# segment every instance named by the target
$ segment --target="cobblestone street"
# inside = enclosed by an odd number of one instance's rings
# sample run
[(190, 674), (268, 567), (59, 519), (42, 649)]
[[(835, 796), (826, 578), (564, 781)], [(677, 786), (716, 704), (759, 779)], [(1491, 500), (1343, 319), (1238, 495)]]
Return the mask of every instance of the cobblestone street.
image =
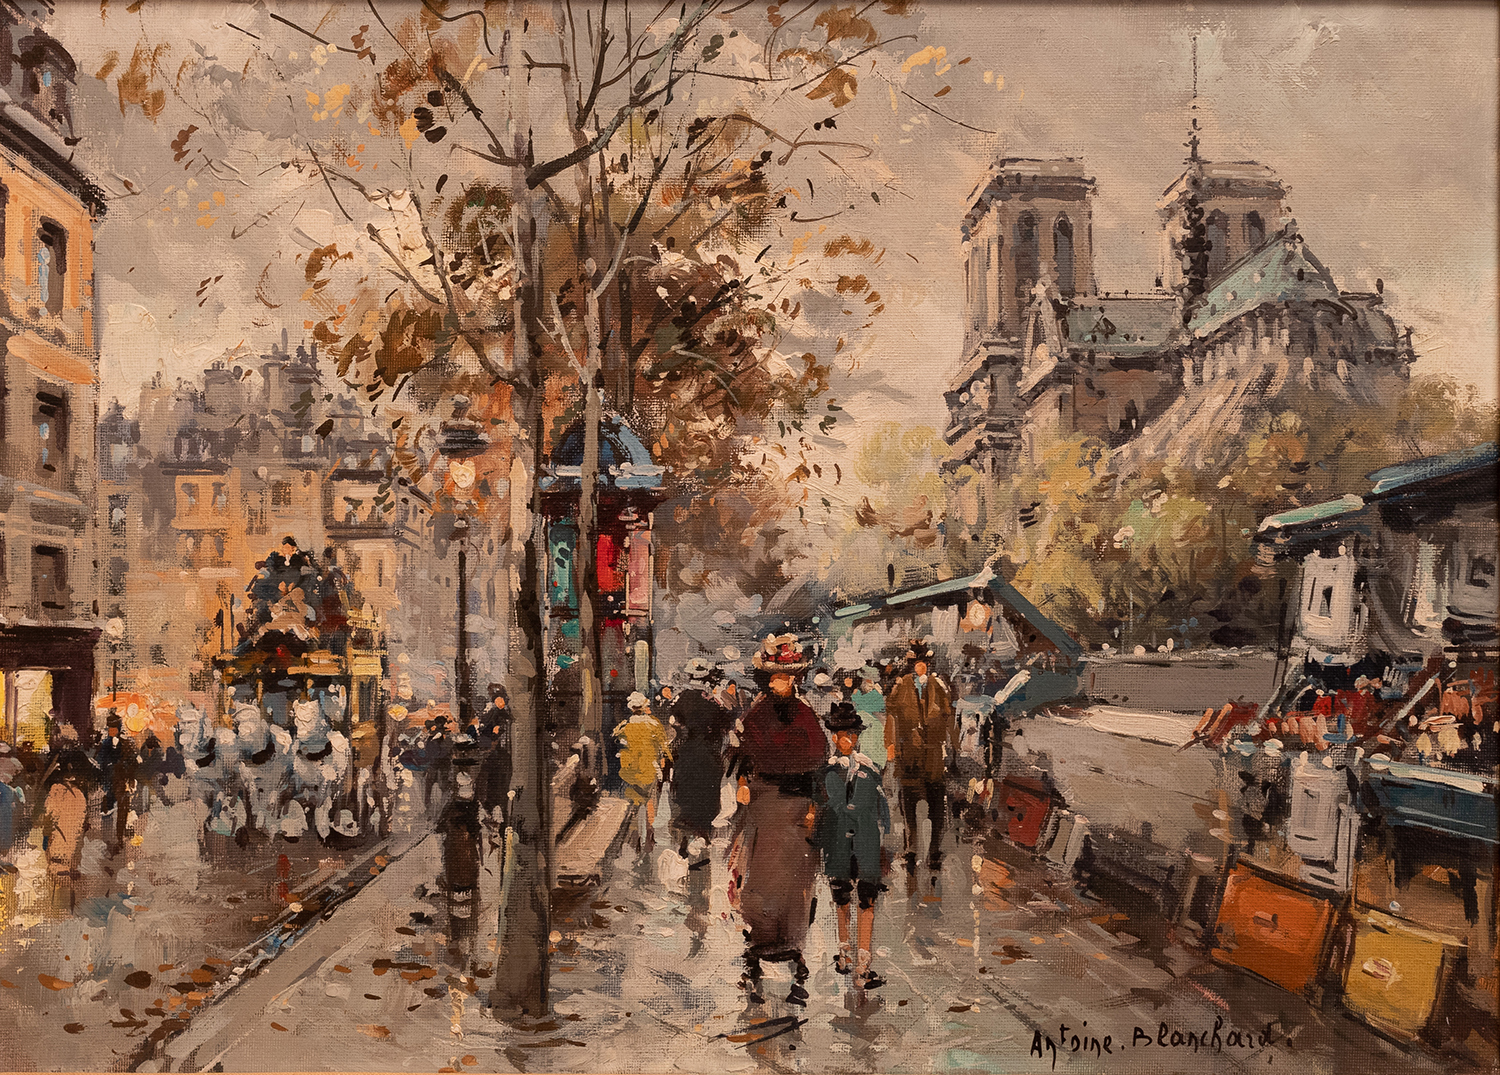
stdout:
[(553, 1019), (520, 1031), (492, 1020), (482, 1005), (494, 967), (493, 874), (474, 942), (450, 946), (441, 901), (428, 896), (439, 868), (438, 840), (429, 837), (264, 974), (167, 1047), (165, 1062), (174, 1069), (266, 1070), (260, 1046), (268, 1033), (306, 1039), (295, 1052), (309, 1068), (650, 1071), (818, 1070), (869, 1071), (991, 1070), (1438, 1071), (1436, 1059), (1401, 1049), (1333, 1010), (1324, 1012), (1269, 985), (1211, 964), (1201, 952), (1172, 943), (1159, 925), (1078, 896), (1060, 872), (1025, 855), (962, 840), (954, 845), (940, 874), (897, 870), (877, 909), (876, 946), (887, 985), (861, 994), (832, 969), (833, 929), (826, 887), (821, 890), (807, 957), (812, 973), (806, 1007), (783, 1001), (792, 980), (780, 967), (767, 969), (766, 1004), (749, 1004), (739, 988), (741, 929), (728, 907), (720, 846), (707, 866), (694, 870), (661, 842), (650, 855), (622, 852), (600, 887), (559, 906), (554, 920)]

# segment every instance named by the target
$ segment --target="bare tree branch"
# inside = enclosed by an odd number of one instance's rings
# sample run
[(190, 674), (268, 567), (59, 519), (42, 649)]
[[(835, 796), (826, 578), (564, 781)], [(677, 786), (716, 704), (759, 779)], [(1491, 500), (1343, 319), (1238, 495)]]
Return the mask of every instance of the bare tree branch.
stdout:
[(414, 190), (409, 195), (415, 208), (422, 235), (447, 300), (447, 308), (454, 330), (467, 342), (483, 369), (497, 381), (504, 380), (504, 372), (490, 359), (486, 346), (473, 332), (464, 326), (442, 253), (432, 236), (421, 201)]
[(416, 279), (397, 252), (387, 243), (373, 223), (368, 223), (365, 231), (381, 248), (395, 265), (397, 274), (406, 280), (429, 302), (435, 305), (442, 305), (442, 296), (433, 293)]
[(712, 0), (705, 0), (692, 14), (682, 19), (671, 36), (658, 52), (655, 60), (648, 71), (637, 83), (628, 100), (592, 139), (567, 154), (529, 170), (526, 179), (528, 187), (533, 189), (543, 181), (586, 160), (608, 144), (624, 121), (638, 109), (670, 89), (676, 79), (670, 78), (662, 87), (646, 92), (668, 58), (675, 54), (712, 8)]
[(998, 133), (997, 131), (979, 128), (963, 122), (942, 112), (912, 95), (903, 89), (900, 93), (921, 107), (955, 125), (980, 133), (993, 135)]
[(448, 23), (456, 22), (466, 18), (476, 16), (481, 20), (486, 51), (492, 56), (494, 55), (488, 36), (488, 27), (486, 15), (483, 10), (476, 9), (459, 13), (451, 16), (445, 15), (431, 4), (428, 0), (422, 0), (423, 6), (442, 21)]

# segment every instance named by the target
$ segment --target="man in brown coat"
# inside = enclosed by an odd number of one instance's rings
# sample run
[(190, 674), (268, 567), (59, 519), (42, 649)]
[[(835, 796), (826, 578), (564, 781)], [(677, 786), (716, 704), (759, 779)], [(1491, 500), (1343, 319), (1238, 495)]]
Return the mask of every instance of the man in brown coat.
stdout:
[(932, 829), (928, 857), (928, 869), (937, 870), (941, 865), (941, 840), (944, 828), (946, 799), (945, 777), (948, 767), (958, 761), (958, 728), (948, 686), (928, 669), (933, 654), (923, 643), (914, 643), (907, 656), (912, 671), (898, 680), (886, 699), (888, 757), (895, 765), (905, 826), (905, 857), (908, 870), (914, 870), (916, 862), (917, 803), (926, 800)]

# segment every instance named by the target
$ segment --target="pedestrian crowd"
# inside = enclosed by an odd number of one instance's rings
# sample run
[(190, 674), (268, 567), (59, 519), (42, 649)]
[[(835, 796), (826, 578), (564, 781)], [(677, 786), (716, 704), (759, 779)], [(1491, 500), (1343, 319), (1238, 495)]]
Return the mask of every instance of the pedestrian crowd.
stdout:
[[(872, 667), (815, 671), (808, 691), (802, 689), (812, 665), (795, 634), (769, 637), (752, 659), (757, 694), (747, 701), (733, 678), (701, 657), (688, 662), (677, 687), (659, 692), (660, 711), (639, 691), (628, 698), (629, 717), (612, 729), (623, 793), (632, 810), (628, 839), (635, 848), (651, 849), (658, 799), (664, 791), (672, 798), (670, 827), (690, 871), (705, 868), (715, 827), (724, 826), (729, 834), (727, 869), (730, 902), (742, 921), (746, 940), (741, 986), (752, 1001), (763, 1001), (764, 963), (790, 963), (793, 979), (788, 1001), (805, 1005), (809, 972), (802, 953), (813, 916), (817, 879), (825, 879), (835, 907), (838, 946), (834, 970), (853, 976), (858, 989), (873, 989), (885, 984), (871, 957), (876, 903), (895, 861), (887, 851), (894, 798), (904, 819), (902, 864), (908, 872), (941, 869), (950, 777), (957, 773), (961, 733), (950, 688), (933, 670), (933, 653), (919, 640), (882, 674)], [(919, 845), (919, 807), (925, 802), (931, 832), (924, 851)]]
[[(155, 807), (192, 809), (205, 839), (215, 836), (247, 846), (252, 839), (316, 840), (344, 848), (389, 834), (395, 793), (406, 781), (430, 823), (437, 823), (453, 797), (471, 796), (493, 826), (498, 825), (509, 784), (509, 718), (499, 689), (487, 711), (456, 728), (429, 702), (427, 720), (416, 729), (382, 737), (376, 721), (357, 721), (347, 734), (340, 732), (342, 696), (337, 692), (289, 700), (285, 721), (250, 697), (231, 699), (227, 721), (218, 721), (190, 705), (179, 705), (163, 720), (138, 720), (135, 709), (107, 711), (103, 729), (87, 739), (53, 713), (54, 732), (46, 746), (0, 741), (0, 873), (14, 883), (15, 860), (29, 842), (44, 852), (52, 904), (64, 912), (72, 906), (88, 831), (98, 832), (109, 856), (143, 840), (143, 823)], [(406, 714), (393, 705), (389, 715), (398, 719)]]

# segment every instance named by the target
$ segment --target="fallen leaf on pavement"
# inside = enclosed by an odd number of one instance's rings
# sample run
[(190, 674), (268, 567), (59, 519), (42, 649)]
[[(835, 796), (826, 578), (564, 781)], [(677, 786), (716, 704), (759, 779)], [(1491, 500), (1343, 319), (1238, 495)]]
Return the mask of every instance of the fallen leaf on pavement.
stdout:
[(270, 1025), (273, 1029), (284, 1032), (285, 1032), (289, 1029), (278, 1023), (273, 1021)]
[(65, 1024), (64, 1029), (67, 1033), (74, 1034), (81, 1033), (85, 1028), (83, 1023), (73, 1023)]
[(389, 1038), (391, 1032), (388, 1028), (382, 1025), (365, 1024), (356, 1026), (359, 1032), (377, 1040)]
[(948, 1010), (957, 1013), (966, 1012), (971, 1009), (972, 1005), (966, 1004), (960, 1004), (956, 1005), (951, 1005)]
[(60, 979), (44, 973), (38, 975), (38, 981), (45, 987), (54, 991), (59, 991), (68, 989), (73, 987), (74, 983)]

